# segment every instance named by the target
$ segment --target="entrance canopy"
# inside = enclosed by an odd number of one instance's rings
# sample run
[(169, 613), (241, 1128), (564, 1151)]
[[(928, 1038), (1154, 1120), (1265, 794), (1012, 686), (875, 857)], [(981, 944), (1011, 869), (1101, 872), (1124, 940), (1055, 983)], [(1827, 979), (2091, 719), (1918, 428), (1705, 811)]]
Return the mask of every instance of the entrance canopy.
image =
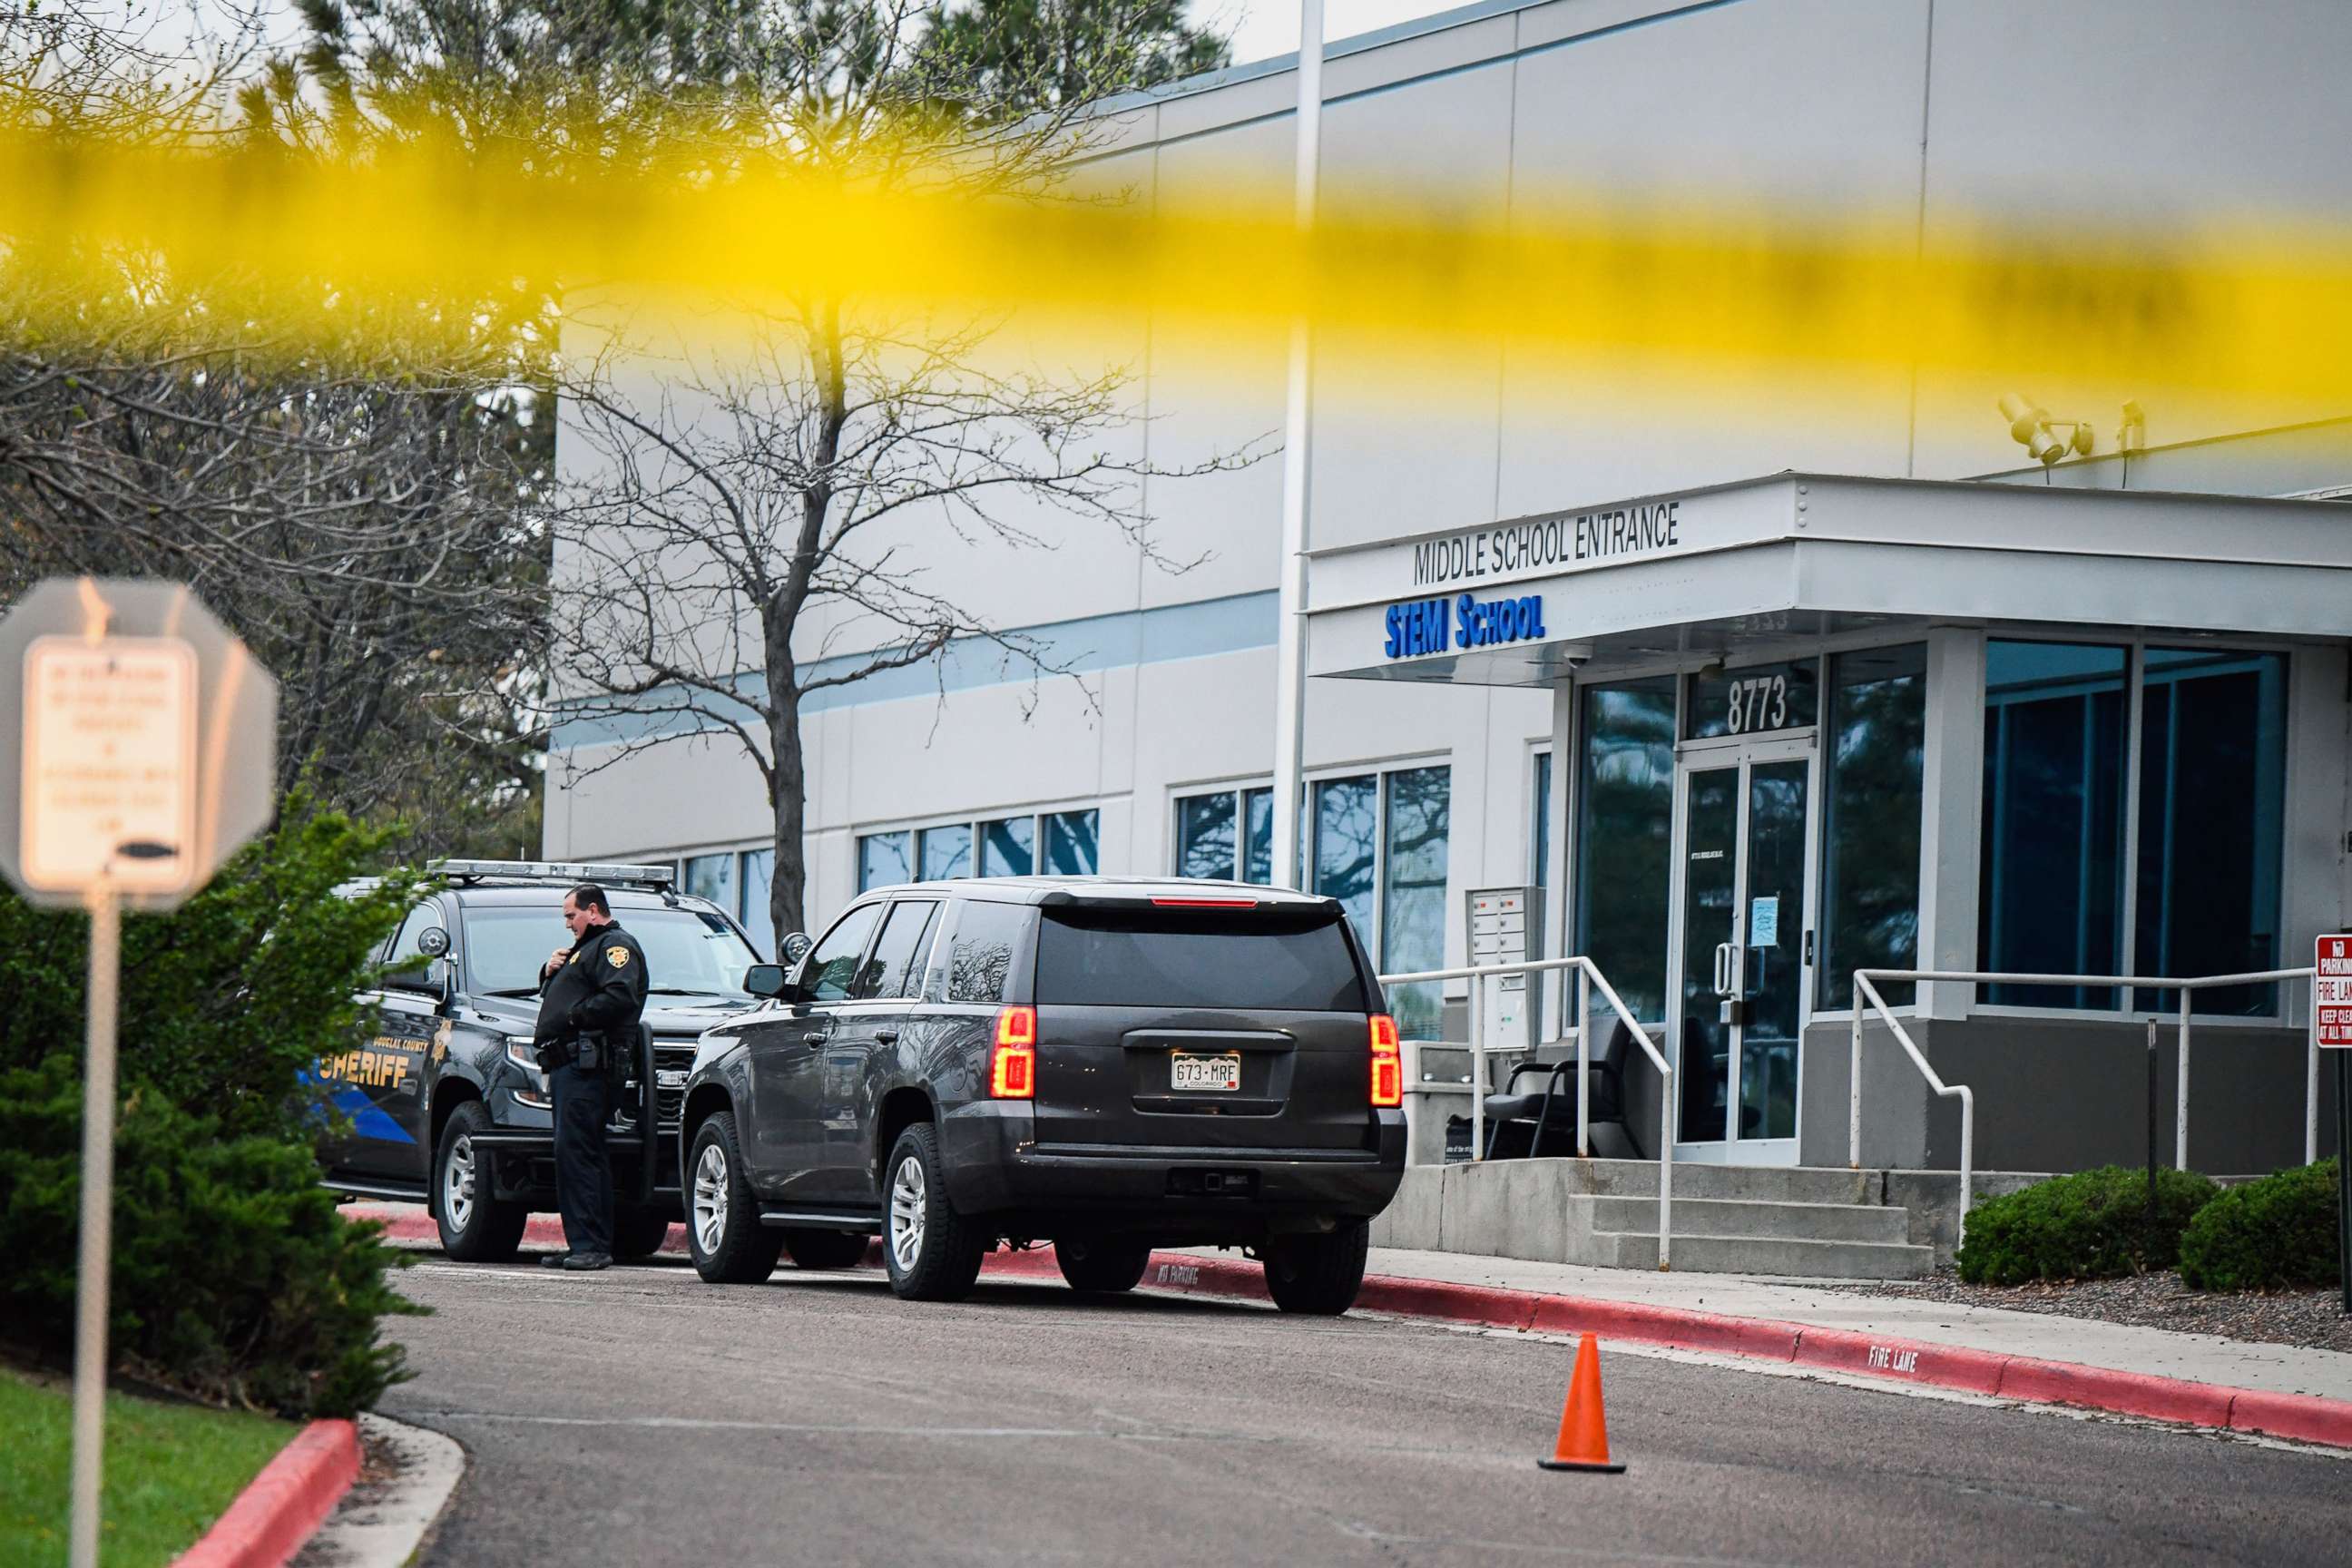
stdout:
[(1528, 687), (1696, 654), (1719, 656), (1806, 637), (1903, 624), (2029, 622), (2166, 628), (2173, 632), (2336, 637), (2352, 635), (2352, 509), (2335, 501), (2062, 489), (2020, 485), (1790, 474), (1311, 553), (1308, 671), (1317, 676)]

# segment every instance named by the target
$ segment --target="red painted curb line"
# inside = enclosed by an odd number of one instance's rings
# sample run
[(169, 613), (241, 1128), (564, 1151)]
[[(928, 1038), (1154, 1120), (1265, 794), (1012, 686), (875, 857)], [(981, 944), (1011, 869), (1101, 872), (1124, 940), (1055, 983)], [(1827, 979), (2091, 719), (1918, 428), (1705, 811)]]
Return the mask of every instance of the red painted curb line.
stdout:
[[(2309, 1395), (2276, 1394), (1942, 1344), (1642, 1303), (1548, 1294), (1399, 1277), (1367, 1276), (1356, 1304), (1366, 1310), (1560, 1334), (1592, 1332), (1606, 1339), (1741, 1356), (1902, 1383), (1959, 1390), (2013, 1401), (2072, 1405), (2172, 1423), (2261, 1434), (2352, 1448), (2352, 1402)], [(1157, 1252), (1142, 1283), (1150, 1287), (1220, 1296), (1265, 1297), (1261, 1268), (1245, 1261)], [(1033, 1279), (1058, 1274), (1047, 1249), (990, 1256), (987, 1273)]]
[(196, 1543), (174, 1561), (174, 1568), (278, 1568), (302, 1548), (355, 1480), (361, 1461), (356, 1426), (347, 1419), (312, 1421), (271, 1460)]
[[(1753, 1358), (2026, 1402), (2065, 1405), (2168, 1422), (2272, 1436), (2327, 1446), (2352, 1447), (2352, 1401), (2264, 1392), (1993, 1352), (1652, 1304), (1540, 1293), (1402, 1277), (1367, 1275), (1356, 1306), (1395, 1315), (1561, 1334), (1590, 1331), (1607, 1339)], [(1260, 1266), (1239, 1259), (1155, 1251), (1142, 1284), (1159, 1289), (1262, 1300), (1267, 1299)], [(988, 1255), (984, 1273), (1012, 1279), (1059, 1279), (1050, 1247)], [(386, 1222), (387, 1234), (400, 1239), (438, 1239), (430, 1216), (354, 1210)], [(533, 1215), (526, 1239), (561, 1246), (561, 1226), (550, 1216)], [(683, 1227), (674, 1226), (663, 1252), (684, 1252)], [(866, 1267), (880, 1267), (879, 1242), (866, 1253)]]
[[(342, 1210), (347, 1219), (372, 1220), (382, 1226), (386, 1238), (394, 1240), (439, 1242), (438, 1226), (429, 1213), (394, 1213), (373, 1206), (350, 1205)], [(536, 1213), (529, 1217), (522, 1240), (525, 1245), (561, 1249), (565, 1244), (560, 1218)], [(658, 1252), (684, 1257), (688, 1250), (683, 1226), (673, 1223)]]

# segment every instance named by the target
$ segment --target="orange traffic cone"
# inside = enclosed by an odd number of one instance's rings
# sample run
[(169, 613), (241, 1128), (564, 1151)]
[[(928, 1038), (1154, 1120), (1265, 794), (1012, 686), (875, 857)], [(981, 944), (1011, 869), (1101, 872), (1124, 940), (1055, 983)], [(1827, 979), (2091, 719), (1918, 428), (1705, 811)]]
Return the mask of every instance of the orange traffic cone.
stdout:
[(1552, 1458), (1538, 1460), (1540, 1468), (1549, 1470), (1622, 1473), (1626, 1466), (1611, 1461), (1606, 1433), (1597, 1342), (1592, 1332), (1581, 1335)]

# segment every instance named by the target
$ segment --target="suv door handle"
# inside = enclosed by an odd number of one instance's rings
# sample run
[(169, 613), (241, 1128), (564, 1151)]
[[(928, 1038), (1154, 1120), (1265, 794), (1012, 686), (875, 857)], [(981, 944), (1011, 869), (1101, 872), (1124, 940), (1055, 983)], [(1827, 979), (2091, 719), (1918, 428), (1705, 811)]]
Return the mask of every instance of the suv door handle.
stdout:
[(875, 1031), (875, 1037), (881, 1045), (893, 1045), (898, 1040), (900, 1032), (894, 1028), (881, 1028)]
[(802, 1042), (812, 1048), (822, 1046), (831, 1039), (831, 1030), (821, 1032), (813, 1032), (802, 1037)]

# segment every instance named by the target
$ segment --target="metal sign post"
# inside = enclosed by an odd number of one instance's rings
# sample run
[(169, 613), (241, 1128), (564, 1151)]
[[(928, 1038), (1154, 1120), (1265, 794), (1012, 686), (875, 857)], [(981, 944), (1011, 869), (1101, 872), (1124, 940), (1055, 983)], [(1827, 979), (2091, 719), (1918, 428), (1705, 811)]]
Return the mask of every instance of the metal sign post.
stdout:
[(2341, 1052), (2336, 1058), (2338, 1136), (2339, 1281), (2344, 1313), (2352, 1317), (2352, 935), (2334, 934), (2315, 938), (2312, 1005), (2313, 1039), (2317, 1048)]
[(70, 1495), (70, 1561), (75, 1568), (95, 1568), (100, 1536), (104, 1389), (107, 1367), (121, 911), (171, 910), (203, 886), (229, 853), (266, 825), (274, 806), (276, 684), (184, 585), (83, 577), (41, 583), (0, 620), (0, 872), (35, 906), (86, 909), (90, 921)]

